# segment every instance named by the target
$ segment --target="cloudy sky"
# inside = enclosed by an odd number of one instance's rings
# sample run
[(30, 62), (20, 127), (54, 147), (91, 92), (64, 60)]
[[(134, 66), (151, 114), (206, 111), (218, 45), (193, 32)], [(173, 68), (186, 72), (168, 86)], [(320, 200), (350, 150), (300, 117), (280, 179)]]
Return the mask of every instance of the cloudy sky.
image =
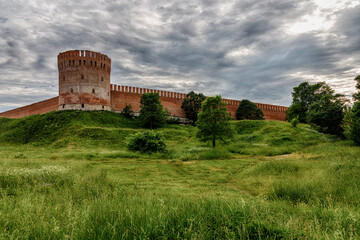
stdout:
[(112, 59), (111, 83), (183, 92), (194, 90), (209, 96), (219, 94), (226, 98), (247, 99), (257, 102), (288, 106), (291, 102), (291, 92), (293, 87), (304, 81), (325, 81), (338, 92), (349, 96), (355, 91), (353, 78), (360, 73), (360, 0), (228, 0), (183, 0), (179, 1), (157, 0), (118, 0), (114, 1), (96, 0), (59, 1), (23, 0), (0, 0), (0, 112), (57, 96), (58, 88), (57, 55), (61, 52), (73, 49), (98, 51), (107, 55)]

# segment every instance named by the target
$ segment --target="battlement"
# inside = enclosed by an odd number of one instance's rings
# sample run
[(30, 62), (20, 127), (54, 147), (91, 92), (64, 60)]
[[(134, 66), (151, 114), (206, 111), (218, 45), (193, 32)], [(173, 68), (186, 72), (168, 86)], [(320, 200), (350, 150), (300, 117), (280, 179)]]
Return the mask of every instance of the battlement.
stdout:
[(96, 52), (85, 50), (70, 50), (72, 51), (68, 51), (61, 53), (59, 53), (58, 58), (58, 67), (59, 71), (68, 69), (68, 68), (76, 66), (77, 67), (85, 67), (96, 68), (96, 69), (110, 73), (111, 71), (111, 59), (106, 55)]
[(116, 91), (120, 92), (129, 93), (139, 94), (141, 95), (145, 93), (150, 93), (154, 92), (159, 94), (160, 97), (172, 98), (177, 99), (184, 99), (186, 96), (186, 94), (182, 93), (169, 91), (157, 90), (153, 89), (143, 88), (128, 86), (119, 85), (111, 84), (111, 91)]

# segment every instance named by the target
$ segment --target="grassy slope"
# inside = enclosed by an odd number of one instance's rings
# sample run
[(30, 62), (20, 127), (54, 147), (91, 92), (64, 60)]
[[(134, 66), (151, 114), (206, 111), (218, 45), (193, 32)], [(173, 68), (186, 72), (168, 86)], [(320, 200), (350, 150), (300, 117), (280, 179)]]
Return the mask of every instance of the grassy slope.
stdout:
[(53, 112), (17, 120), (0, 119), (0, 238), (87, 238), (200, 238), (296, 238), (355, 238), (360, 236), (359, 208), (360, 180), (359, 148), (351, 146), (349, 142), (334, 141), (328, 136), (315, 132), (305, 125), (293, 128), (286, 122), (242, 121), (233, 123), (237, 133), (231, 142), (211, 149), (207, 143), (200, 143), (194, 137), (196, 129), (190, 126), (171, 125), (155, 131), (162, 131), (166, 137), (169, 153), (149, 155), (127, 152), (126, 147), (126, 137), (138, 131), (145, 131), (136, 127), (136, 122), (121, 118), (117, 114), (105, 112)]

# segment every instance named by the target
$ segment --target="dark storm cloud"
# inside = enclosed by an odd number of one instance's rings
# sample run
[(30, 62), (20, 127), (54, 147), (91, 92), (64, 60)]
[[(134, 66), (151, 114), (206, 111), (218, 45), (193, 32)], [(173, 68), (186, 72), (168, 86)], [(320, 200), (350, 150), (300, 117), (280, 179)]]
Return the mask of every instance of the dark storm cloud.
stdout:
[[(349, 95), (354, 85), (352, 79), (359, 73), (360, 29), (360, 5), (352, 6), (345, 4), (337, 8), (325, 8), (310, 0), (296, 1), (259, 1), (247, 0), (237, 1), (199, 0), (167, 1), (163, 0), (143, 1), (50, 1), (22, 1), (12, 2), (0, 1), (1, 14), (0, 21), (0, 111), (52, 97), (57, 95), (57, 54), (70, 49), (80, 49), (98, 51), (108, 55), (112, 60), (112, 83), (184, 92), (194, 90), (210, 95), (220, 94), (225, 97), (239, 99), (246, 98), (255, 101), (273, 104), (289, 105), (291, 101), (291, 89), (303, 81), (325, 80), (338, 91)], [(297, 33), (291, 33), (291, 27), (295, 24), (304, 21), (304, 17), (320, 13), (326, 19), (332, 19), (333, 23), (329, 29), (320, 27)]]

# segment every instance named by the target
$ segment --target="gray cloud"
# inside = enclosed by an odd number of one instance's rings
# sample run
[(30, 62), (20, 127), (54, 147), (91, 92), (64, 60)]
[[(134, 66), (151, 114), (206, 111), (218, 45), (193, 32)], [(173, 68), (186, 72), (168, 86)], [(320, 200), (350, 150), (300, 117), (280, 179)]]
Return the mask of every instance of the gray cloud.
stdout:
[[(286, 105), (290, 105), (292, 88), (303, 81), (326, 81), (339, 92), (350, 96), (354, 88), (353, 78), (360, 73), (359, 61), (360, 41), (360, 5), (354, 6), (347, 4), (338, 9), (322, 8), (310, 0), (296, 1), (281, 0), (275, 1), (254, 1), (250, 0), (234, 1), (202, 0), (167, 1), (163, 0), (141, 1), (74, 1), (31, 2), (24, 0), (15, 1), (0, 1), (2, 12), (0, 16), (0, 111), (46, 99), (57, 95), (57, 53), (72, 49), (82, 49), (98, 51), (108, 55), (112, 60), (112, 83), (185, 92), (193, 90), (209, 95), (220, 94), (227, 98), (241, 99), (245, 98), (258, 102)], [(320, 28), (291, 34), (290, 27), (303, 21), (305, 16), (311, 16), (319, 12), (333, 21), (332, 27)]]

